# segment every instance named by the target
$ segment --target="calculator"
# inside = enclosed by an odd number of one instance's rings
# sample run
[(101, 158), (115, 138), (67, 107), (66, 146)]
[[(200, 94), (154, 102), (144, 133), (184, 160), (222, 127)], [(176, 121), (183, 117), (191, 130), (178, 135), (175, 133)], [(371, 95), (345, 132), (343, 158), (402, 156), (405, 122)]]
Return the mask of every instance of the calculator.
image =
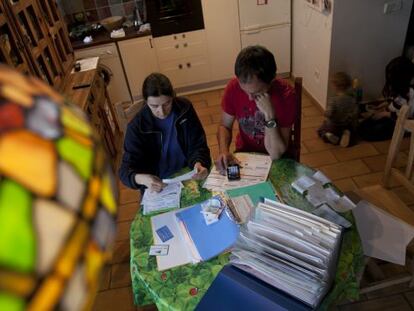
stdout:
[(240, 166), (237, 164), (232, 164), (234, 165), (229, 165), (227, 168), (227, 176), (229, 181), (238, 180), (240, 179)]

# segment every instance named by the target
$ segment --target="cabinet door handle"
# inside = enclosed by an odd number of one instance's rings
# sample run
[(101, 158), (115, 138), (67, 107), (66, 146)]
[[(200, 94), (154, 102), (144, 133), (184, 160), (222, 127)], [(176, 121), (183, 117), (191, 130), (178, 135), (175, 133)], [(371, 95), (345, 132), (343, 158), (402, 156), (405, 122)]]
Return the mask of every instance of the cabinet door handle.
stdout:
[(184, 43), (183, 46), (186, 47), (189, 45), (186, 43)]
[(179, 64), (178, 67), (180, 69), (184, 68), (183, 67), (182, 64)]
[(174, 40), (177, 40), (177, 36), (175, 34), (174, 36)]
[(149, 38), (150, 47), (153, 48), (152, 40), (153, 39)]
[(189, 69), (191, 67), (191, 63), (188, 63), (186, 64)]
[(175, 47), (177, 50), (179, 48), (179, 44), (176, 44)]
[(184, 34), (182, 34), (182, 38), (185, 38), (187, 36)]

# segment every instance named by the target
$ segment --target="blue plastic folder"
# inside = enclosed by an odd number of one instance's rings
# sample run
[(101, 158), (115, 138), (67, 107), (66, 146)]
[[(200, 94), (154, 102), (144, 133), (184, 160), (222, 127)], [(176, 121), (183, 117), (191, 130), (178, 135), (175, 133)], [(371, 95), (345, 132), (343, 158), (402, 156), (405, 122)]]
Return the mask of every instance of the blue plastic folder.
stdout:
[(176, 216), (178, 220), (183, 222), (200, 256), (203, 261), (207, 260), (218, 255), (232, 246), (236, 241), (239, 234), (239, 226), (234, 221), (230, 219), (226, 212), (222, 213), (218, 221), (212, 224), (207, 225), (201, 212), (201, 203), (185, 210), (176, 212)]
[(226, 265), (217, 276), (195, 309), (197, 311), (224, 310), (251, 311), (251, 310), (270, 311), (285, 311), (289, 310), (300, 311), (309, 311), (313, 309), (285, 293), (271, 286), (249, 274), (231, 265)]

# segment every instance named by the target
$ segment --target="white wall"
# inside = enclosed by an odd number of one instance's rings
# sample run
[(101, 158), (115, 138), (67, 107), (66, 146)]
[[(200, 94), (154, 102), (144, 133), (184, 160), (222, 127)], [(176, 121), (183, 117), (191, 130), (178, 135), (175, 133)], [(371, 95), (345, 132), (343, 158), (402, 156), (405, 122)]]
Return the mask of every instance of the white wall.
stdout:
[(384, 4), (390, 0), (335, 0), (335, 9), (333, 13), (333, 24), (331, 58), (331, 62), (330, 69), (331, 73), (339, 71), (343, 71), (348, 72), (351, 76), (360, 78), (364, 93), (364, 99), (373, 99), (381, 97), (381, 94), (385, 79), (384, 74), (386, 64), (393, 58), (402, 55), (413, 0), (402, 0), (402, 9), (387, 15), (383, 15)]
[(331, 39), (332, 14), (323, 14), (309, 7), (304, 0), (293, 0), (292, 3), (292, 61), (292, 72), (294, 76), (299, 76), (303, 77), (303, 85), (308, 92), (317, 100), (322, 107), (326, 107), (327, 92), (328, 88)]

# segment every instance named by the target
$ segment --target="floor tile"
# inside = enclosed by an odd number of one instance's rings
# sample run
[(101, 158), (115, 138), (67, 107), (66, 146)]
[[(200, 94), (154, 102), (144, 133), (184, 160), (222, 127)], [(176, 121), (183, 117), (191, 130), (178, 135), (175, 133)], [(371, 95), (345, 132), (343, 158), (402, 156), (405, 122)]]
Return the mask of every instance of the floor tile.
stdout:
[(211, 115), (212, 123), (217, 123), (221, 122), (221, 115), (222, 117), (221, 113), (219, 113)]
[(358, 187), (364, 187), (373, 185), (381, 183), (381, 181), (383, 174), (382, 172), (377, 172), (379, 173), (372, 173), (354, 177), (352, 178), (355, 183), (356, 183)]
[(134, 200), (136, 201), (130, 203), (124, 204), (119, 206), (118, 210), (118, 214), (117, 221), (120, 222), (128, 220), (132, 220), (134, 219), (137, 212), (140, 208), (139, 204), (137, 200)]
[(405, 299), (403, 295), (394, 295), (392, 296), (360, 302), (338, 307), (340, 311), (380, 311), (378, 310), (385, 311), (412, 311), (411, 307)]
[(318, 116), (322, 116), (322, 114), (320, 110), (316, 107), (314, 106), (311, 106), (307, 107), (302, 107), (302, 115), (308, 117)]
[(129, 239), (127, 240), (119, 241), (115, 243), (111, 262), (112, 264), (116, 263), (120, 263), (129, 262), (130, 258), (130, 243)]
[(198, 100), (193, 100), (191, 101), (193, 105), (193, 106), (196, 110), (200, 108), (204, 108), (208, 106), (208, 104), (206, 100), (202, 99)]
[(200, 121), (202, 124), (204, 126), (212, 124), (212, 120), (210, 115), (205, 115), (207, 116), (199, 116)]
[(94, 306), (92, 311), (135, 311), (135, 307), (133, 303), (133, 299), (132, 290), (130, 286), (128, 287), (119, 288), (115, 289), (111, 289), (106, 291), (99, 292), (96, 297)]
[(301, 140), (304, 141), (311, 139), (319, 139), (317, 132), (318, 127), (310, 127), (308, 128), (302, 128), (301, 131)]
[(346, 148), (341, 148), (333, 150), (332, 151), (332, 152), (339, 161), (346, 161), (355, 159), (359, 159), (365, 157), (373, 156), (379, 154), (377, 150), (371, 144), (367, 143), (362, 143), (364, 144), (358, 144), (354, 146)]
[(402, 187), (397, 187), (392, 189), (393, 192), (398, 195), (398, 196), (405, 204), (409, 205), (413, 205), (414, 203), (414, 197), (405, 187), (401, 186)]
[(302, 128), (319, 127), (322, 123), (324, 119), (324, 117), (322, 116), (311, 116), (307, 117), (302, 117), (302, 123), (301, 121)]
[(138, 201), (140, 197), (140, 193), (139, 191), (135, 189), (125, 188), (120, 191), (120, 195), (119, 204), (122, 205), (129, 203), (136, 202)]
[(131, 284), (130, 267), (129, 261), (128, 263), (113, 264), (111, 270), (111, 277), (110, 288), (116, 288), (128, 286)]
[(330, 165), (320, 167), (319, 169), (324, 173), (332, 180), (336, 180), (368, 173), (370, 172), (369, 168), (360, 160), (354, 160), (352, 161), (342, 162)]
[(326, 151), (315, 152), (307, 154), (303, 154), (301, 157), (301, 163), (302, 163), (309, 166), (314, 168), (326, 165), (332, 164), (338, 162), (330, 150)]
[(216, 135), (218, 130), (218, 125), (216, 124), (211, 124), (203, 127), (206, 135)]
[[(369, 157), (362, 159), (373, 172), (383, 171), (384, 169), (387, 157), (387, 154), (382, 154), (371, 157)], [(403, 167), (406, 163), (408, 158), (406, 154), (402, 152), (400, 152), (397, 157), (397, 159), (395, 163), (395, 167)]]
[(199, 117), (203, 116), (207, 116), (215, 114), (220, 114), (221, 112), (221, 107), (219, 106), (206, 106), (208, 107), (200, 108), (196, 109), (196, 112)]
[(101, 291), (109, 289), (110, 285), (111, 275), (111, 267), (110, 265), (106, 265), (102, 270), (101, 272), (100, 281), (99, 291)]
[(311, 139), (303, 141), (303, 142), (309, 151), (310, 152), (314, 152), (326, 150), (335, 149), (339, 148), (340, 147), (327, 143), (323, 142), (322, 139), (318, 138), (314, 139)]
[(337, 180), (335, 182), (335, 186), (344, 193), (348, 191), (351, 191), (357, 188), (357, 186), (353, 180), (351, 179), (353, 178), (347, 178), (343, 179)]
[(129, 240), (129, 233), (131, 222), (132, 221), (125, 221), (117, 223), (117, 233), (115, 239), (115, 241), (128, 240)]

